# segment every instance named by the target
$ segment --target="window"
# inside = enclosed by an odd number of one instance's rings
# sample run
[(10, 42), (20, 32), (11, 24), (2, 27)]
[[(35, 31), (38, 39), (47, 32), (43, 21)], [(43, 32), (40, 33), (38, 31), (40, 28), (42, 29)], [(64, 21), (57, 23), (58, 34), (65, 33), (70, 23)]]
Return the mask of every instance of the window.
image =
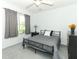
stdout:
[(25, 33), (25, 18), (23, 14), (18, 14), (18, 33)]

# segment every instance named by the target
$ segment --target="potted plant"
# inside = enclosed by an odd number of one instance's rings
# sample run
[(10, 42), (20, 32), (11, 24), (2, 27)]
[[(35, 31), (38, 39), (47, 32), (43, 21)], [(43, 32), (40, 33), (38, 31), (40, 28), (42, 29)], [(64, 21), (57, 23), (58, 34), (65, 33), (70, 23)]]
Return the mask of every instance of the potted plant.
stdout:
[(76, 26), (75, 24), (70, 24), (69, 27), (71, 30), (71, 34), (75, 34), (74, 33)]

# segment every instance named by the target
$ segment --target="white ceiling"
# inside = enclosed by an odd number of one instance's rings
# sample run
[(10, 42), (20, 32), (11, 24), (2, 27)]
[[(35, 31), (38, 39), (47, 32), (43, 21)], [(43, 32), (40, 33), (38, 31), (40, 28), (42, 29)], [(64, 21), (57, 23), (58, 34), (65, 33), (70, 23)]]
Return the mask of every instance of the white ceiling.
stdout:
[[(27, 10), (32, 13), (36, 13), (37, 12), (51, 9), (64, 6), (76, 3), (76, 0), (49, 0), (49, 1), (53, 3), (53, 6), (50, 6), (52, 7), (42, 4), (38, 7), (41, 7), (39, 8), (34, 5), (31, 7), (27, 9), (26, 8), (27, 6), (33, 3), (33, 0), (3, 0), (9, 3), (13, 4), (19, 7)], [(44, 0), (46, 1), (48, 1), (46, 0)]]

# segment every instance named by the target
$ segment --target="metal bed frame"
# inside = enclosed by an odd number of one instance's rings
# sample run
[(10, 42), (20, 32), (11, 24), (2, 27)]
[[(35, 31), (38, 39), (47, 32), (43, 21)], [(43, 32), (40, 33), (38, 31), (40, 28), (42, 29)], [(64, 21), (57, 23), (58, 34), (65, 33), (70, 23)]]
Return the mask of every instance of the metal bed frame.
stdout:
[[(23, 48), (25, 48), (25, 45), (27, 45), (29, 47), (33, 48), (35, 50), (35, 54), (37, 50), (44, 52), (44, 53), (48, 53), (52, 55), (54, 54), (54, 46), (48, 46), (49, 45), (43, 44), (43, 43), (38, 43), (39, 42), (32, 41), (26, 38), (23, 38), (23, 43), (22, 43)], [(60, 44), (61, 44), (61, 32), (60, 31), (53, 31), (53, 32), (58, 32), (59, 33), (58, 35), (59, 35), (59, 42), (58, 42), (58, 45), (59, 47), (58, 47), (58, 50), (60, 48)], [(47, 49), (44, 48), (44, 46), (47, 46), (48, 47), (51, 48), (51, 51), (48, 51)], [(36, 43), (36, 44), (32, 44), (32, 43)], [(37, 45), (36, 44), (37, 44)]]

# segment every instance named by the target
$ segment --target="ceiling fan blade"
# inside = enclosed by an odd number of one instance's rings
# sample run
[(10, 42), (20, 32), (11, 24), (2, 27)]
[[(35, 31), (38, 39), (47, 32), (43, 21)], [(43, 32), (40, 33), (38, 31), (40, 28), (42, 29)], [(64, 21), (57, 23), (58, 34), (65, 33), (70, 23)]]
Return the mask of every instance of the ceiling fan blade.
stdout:
[(34, 3), (34, 5), (40, 9), (41, 10), (43, 10), (39, 7), (40, 6)]
[(34, 3), (35, 6), (38, 7), (40, 7), (38, 5)]
[(45, 3), (46, 2), (41, 2), (41, 4), (44, 4), (49, 6), (53, 6), (53, 4)]
[(29, 5), (25, 8), (27, 9), (33, 6), (34, 4), (35, 3)]

